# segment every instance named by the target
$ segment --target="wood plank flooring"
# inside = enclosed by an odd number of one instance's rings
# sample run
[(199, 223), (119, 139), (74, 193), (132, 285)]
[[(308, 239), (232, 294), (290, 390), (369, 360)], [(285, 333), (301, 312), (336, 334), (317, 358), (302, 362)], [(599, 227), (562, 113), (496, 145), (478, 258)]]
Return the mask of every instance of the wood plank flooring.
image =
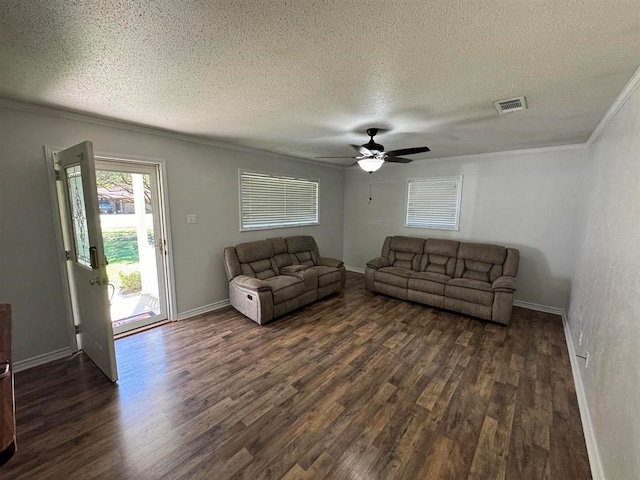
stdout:
[(16, 374), (18, 453), (0, 472), (1, 479), (388, 479), (586, 479), (591, 477), (561, 318), (516, 307), (512, 324), (507, 327), (366, 292), (362, 275), (349, 273), (346, 292), (324, 299), (261, 328), (230, 308), (185, 321), (164, 326), (116, 341), (121, 381), (112, 386), (83, 354)]

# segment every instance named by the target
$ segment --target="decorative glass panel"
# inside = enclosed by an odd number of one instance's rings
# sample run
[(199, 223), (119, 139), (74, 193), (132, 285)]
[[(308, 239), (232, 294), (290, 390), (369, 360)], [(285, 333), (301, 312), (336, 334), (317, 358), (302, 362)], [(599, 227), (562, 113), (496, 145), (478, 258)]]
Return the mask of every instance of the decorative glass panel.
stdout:
[(72, 167), (66, 168), (67, 181), (72, 224), (75, 248), (76, 260), (80, 264), (90, 268), (90, 249), (86, 214), (81, 173), (81, 167), (78, 165)]

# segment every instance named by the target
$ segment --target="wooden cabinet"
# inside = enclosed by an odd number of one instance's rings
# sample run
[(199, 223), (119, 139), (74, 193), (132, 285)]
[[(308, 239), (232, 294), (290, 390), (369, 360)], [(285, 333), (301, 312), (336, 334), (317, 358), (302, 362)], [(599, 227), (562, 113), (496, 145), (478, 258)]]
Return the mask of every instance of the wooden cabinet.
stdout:
[(11, 307), (7, 304), (0, 304), (0, 466), (7, 462), (15, 453), (16, 445), (15, 411), (14, 402), (13, 377), (13, 368), (11, 352)]

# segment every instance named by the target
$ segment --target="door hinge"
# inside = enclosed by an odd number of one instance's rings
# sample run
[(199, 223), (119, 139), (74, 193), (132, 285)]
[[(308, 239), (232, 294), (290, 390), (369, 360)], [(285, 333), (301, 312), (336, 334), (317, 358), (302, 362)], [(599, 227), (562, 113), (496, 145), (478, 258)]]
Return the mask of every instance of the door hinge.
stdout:
[(70, 261), (71, 259), (71, 251), (65, 251), (64, 254), (65, 252), (65, 257), (67, 261)]
[(60, 175), (60, 171), (58, 170), (53, 171), (55, 172), (55, 177), (56, 181), (60, 181), (61, 180)]
[(80, 332), (80, 325), (78, 324), (76, 325), (75, 326), (75, 333), (77, 336)]

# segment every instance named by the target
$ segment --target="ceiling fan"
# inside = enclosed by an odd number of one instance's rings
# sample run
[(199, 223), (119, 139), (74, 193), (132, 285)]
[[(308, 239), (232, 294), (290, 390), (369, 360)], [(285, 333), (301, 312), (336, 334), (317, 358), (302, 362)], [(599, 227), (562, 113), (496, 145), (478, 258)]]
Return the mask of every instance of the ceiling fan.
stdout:
[(370, 173), (374, 172), (380, 168), (385, 162), (398, 163), (409, 163), (413, 161), (412, 159), (404, 158), (401, 156), (427, 152), (431, 150), (427, 147), (420, 147), (400, 149), (388, 151), (384, 151), (384, 146), (375, 142), (373, 138), (378, 132), (379, 128), (370, 128), (365, 131), (370, 137), (370, 141), (362, 145), (350, 145), (360, 153), (360, 156), (348, 157), (315, 157), (318, 158), (353, 158), (358, 160), (357, 164), (364, 170)]

